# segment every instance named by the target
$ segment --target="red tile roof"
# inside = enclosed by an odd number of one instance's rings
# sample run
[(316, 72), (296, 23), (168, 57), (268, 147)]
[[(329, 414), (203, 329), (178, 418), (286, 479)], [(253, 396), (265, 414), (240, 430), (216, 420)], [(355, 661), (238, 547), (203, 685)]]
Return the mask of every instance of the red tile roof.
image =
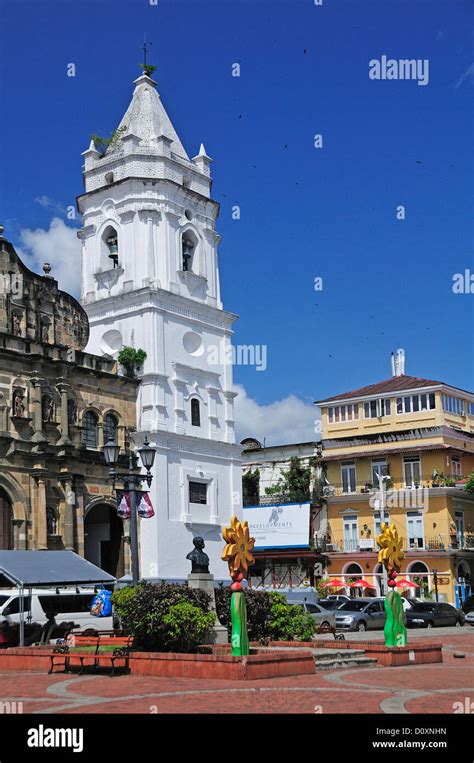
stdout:
[(446, 383), (440, 381), (423, 379), (422, 378), (403, 375), (398, 376), (344, 393), (318, 401), (316, 403), (324, 403), (337, 400), (360, 397), (377, 394), (382, 394), (405, 390), (409, 390), (427, 387), (438, 386)]

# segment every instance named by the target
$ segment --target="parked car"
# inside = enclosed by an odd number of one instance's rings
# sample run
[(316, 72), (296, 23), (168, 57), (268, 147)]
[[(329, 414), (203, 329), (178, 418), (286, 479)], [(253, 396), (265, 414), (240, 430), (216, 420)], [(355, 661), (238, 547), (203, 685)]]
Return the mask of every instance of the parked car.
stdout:
[(316, 589), (310, 586), (298, 588), (287, 586), (289, 587), (275, 588), (270, 588), (260, 589), (256, 588), (255, 590), (264, 590), (268, 592), (280, 593), (286, 597), (292, 603), (300, 603), (307, 602), (316, 604), (318, 601), (318, 595)]
[(290, 604), (296, 604), (303, 607), (305, 611), (311, 615), (315, 621), (315, 622), (318, 627), (322, 625), (336, 627), (336, 619), (334, 613), (320, 606), (319, 602), (316, 604), (309, 602), (293, 601), (289, 601)]
[(333, 611), (338, 609), (346, 600), (331, 599), (325, 598), (327, 599), (320, 599), (318, 603), (320, 606), (327, 610)]
[(466, 614), (470, 612), (474, 611), (474, 595), (469, 595), (463, 603), (461, 609), (462, 607), (462, 611)]
[(470, 625), (473, 626), (474, 626), (474, 609), (466, 614), (465, 615), (465, 623)]
[(406, 619), (406, 623), (408, 627), (424, 627), (431, 628), (435, 626), (463, 626), (465, 622), (465, 617), (461, 610), (458, 610), (450, 604), (439, 602), (425, 602), (414, 602), (411, 608), (405, 613)]
[(413, 607), (414, 599), (409, 599), (403, 596), (401, 596), (402, 605), (403, 607), (405, 612)]
[(347, 595), (329, 595), (328, 594), (327, 599), (332, 600), (336, 600), (341, 602), (344, 601), (350, 601), (351, 597)]
[(383, 629), (386, 617), (384, 607), (384, 599), (372, 597), (358, 597), (345, 602), (335, 611), (336, 628), (346, 630), (364, 632), (369, 629)]
[[(91, 606), (94, 595), (94, 589), (54, 589), (32, 588), (31, 593), (25, 593), (24, 602), (25, 622), (30, 623), (34, 622), (43, 625), (48, 621), (48, 614), (53, 613), (56, 623), (73, 621), (75, 632), (92, 628), (98, 631), (113, 629), (113, 617), (97, 617), (91, 614)], [(0, 589), (0, 622), (11, 624), (20, 622), (20, 599), (17, 589)]]

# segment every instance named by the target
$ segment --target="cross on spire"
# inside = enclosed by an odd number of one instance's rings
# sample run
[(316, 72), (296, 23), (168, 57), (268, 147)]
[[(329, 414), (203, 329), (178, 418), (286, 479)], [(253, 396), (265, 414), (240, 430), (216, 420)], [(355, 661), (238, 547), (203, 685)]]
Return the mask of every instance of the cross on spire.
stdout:
[(152, 44), (151, 42), (147, 42), (146, 37), (146, 32), (144, 36), (144, 41), (142, 46), (143, 54), (144, 58), (143, 63), (146, 68), (147, 65), (147, 57), (148, 47)]

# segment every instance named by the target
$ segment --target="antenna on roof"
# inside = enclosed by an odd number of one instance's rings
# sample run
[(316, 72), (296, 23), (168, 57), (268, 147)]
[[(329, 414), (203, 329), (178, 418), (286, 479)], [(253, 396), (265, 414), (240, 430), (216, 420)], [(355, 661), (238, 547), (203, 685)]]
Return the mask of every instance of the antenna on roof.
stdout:
[(395, 353), (391, 352), (391, 361), (392, 377), (394, 377), (396, 376), (395, 369), (395, 359), (394, 354)]

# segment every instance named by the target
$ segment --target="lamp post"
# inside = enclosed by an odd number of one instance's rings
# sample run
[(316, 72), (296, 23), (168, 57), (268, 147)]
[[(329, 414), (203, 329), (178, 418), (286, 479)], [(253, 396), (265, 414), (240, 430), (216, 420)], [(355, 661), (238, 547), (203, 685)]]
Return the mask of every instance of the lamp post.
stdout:
[(150, 488), (152, 480), (151, 470), (153, 466), (155, 457), (155, 449), (151, 447), (146, 436), (144, 443), (138, 450), (143, 466), (147, 471), (146, 476), (142, 476), (138, 464), (138, 458), (133, 451), (129, 451), (129, 464), (128, 471), (121, 472), (115, 468), (119, 458), (120, 448), (116, 442), (109, 440), (103, 448), (105, 460), (109, 467), (109, 479), (115, 492), (115, 484), (117, 479), (123, 482), (125, 490), (130, 493), (130, 537), (132, 572), (132, 581), (135, 585), (140, 578), (139, 569), (138, 526), (136, 506), (136, 492), (144, 479)]
[[(379, 484), (379, 493), (380, 497), (379, 502), (380, 524), (381, 528), (385, 521), (385, 486), (384, 481), (390, 479), (390, 475), (384, 475), (377, 472), (377, 476)], [(386, 597), (388, 590), (388, 576), (386, 568), (384, 564), (383, 569), (383, 580), (384, 594)]]

